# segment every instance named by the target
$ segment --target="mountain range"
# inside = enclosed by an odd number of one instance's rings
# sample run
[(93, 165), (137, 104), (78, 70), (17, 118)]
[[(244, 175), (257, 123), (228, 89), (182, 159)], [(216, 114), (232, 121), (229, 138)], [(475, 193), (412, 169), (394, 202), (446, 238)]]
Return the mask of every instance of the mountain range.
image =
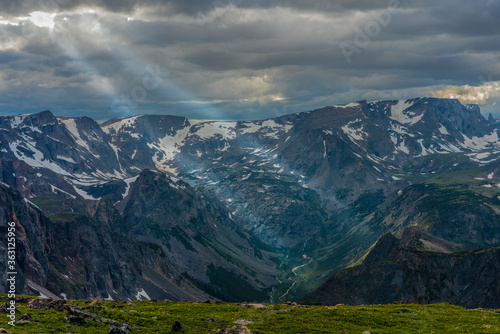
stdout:
[(407, 227), (417, 228), (434, 237), (459, 246), (461, 253), (498, 246), (500, 242), (500, 172), (497, 167), (500, 156), (499, 123), (491, 117), (484, 119), (477, 105), (464, 105), (453, 99), (418, 98), (402, 101), (357, 102), (256, 121), (199, 121), (176, 116), (156, 115), (119, 118), (100, 123), (88, 118), (55, 117), (49, 110), (36, 114), (0, 117), (0, 228), (6, 229), (7, 222), (15, 221), (18, 226), (20, 292), (71, 298), (149, 299), (200, 300), (215, 298), (232, 301), (275, 301), (302, 297), (316, 288), (334, 273), (350, 265), (359, 265), (378, 252), (377, 240), (387, 234), (401, 236)]

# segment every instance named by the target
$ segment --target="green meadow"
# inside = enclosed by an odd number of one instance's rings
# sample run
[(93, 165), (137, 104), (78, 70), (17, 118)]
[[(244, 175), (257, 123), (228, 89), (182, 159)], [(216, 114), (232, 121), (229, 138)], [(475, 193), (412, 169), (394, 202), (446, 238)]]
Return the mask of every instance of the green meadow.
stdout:
[[(129, 324), (134, 333), (170, 333), (173, 321), (180, 321), (187, 333), (214, 333), (219, 329), (230, 328), (236, 325), (238, 321), (243, 321), (252, 333), (417, 333), (500, 333), (500, 310), (468, 309), (447, 304), (420, 305), (408, 304), (374, 305), (368, 306), (350, 306), (346, 305), (328, 306), (296, 305), (291, 303), (279, 304), (265, 304), (266, 308), (258, 309), (246, 307), (236, 304), (219, 302), (215, 303), (152, 301), (129, 302), (121, 301), (106, 301), (92, 305), (89, 301), (68, 301), (68, 303), (101, 317)], [(86, 318), (84, 326), (69, 325), (65, 318), (70, 312), (44, 311), (28, 308), (26, 303), (21, 303), (16, 305), (20, 313), (17, 317), (30, 312), (32, 322), (18, 323), (15, 327), (9, 326), (7, 314), (1, 314), (0, 327), (12, 333), (108, 333), (112, 327)]]

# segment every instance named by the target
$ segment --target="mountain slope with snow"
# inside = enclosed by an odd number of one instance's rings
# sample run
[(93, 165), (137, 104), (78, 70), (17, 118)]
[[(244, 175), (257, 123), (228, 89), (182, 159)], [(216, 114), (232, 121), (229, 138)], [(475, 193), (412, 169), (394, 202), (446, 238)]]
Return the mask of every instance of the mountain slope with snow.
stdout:
[[(102, 221), (118, 215), (125, 226), (135, 231), (131, 237), (150, 242), (154, 239), (172, 259), (175, 269), (183, 271), (200, 284), (208, 284), (207, 264), (200, 265), (197, 272), (189, 272), (182, 261), (197, 261), (205, 254), (212, 254), (212, 278), (227, 271), (245, 279), (255, 288), (267, 291), (272, 282), (268, 264), (265, 279), (245, 276), (254, 271), (254, 258), (263, 255), (253, 249), (249, 258), (241, 254), (229, 260), (227, 255), (216, 255), (212, 246), (197, 239), (194, 230), (176, 239), (183, 245), (178, 252), (168, 248), (168, 241), (161, 233), (173, 233), (172, 227), (153, 228), (146, 213), (137, 216), (147, 205), (147, 198), (155, 194), (140, 176), (146, 169), (168, 178), (169, 190), (187, 184), (195, 191), (188, 196), (201, 196), (206, 199), (194, 206), (202, 213), (186, 216), (187, 221), (219, 226), (240, 231), (214, 237), (221, 243), (232, 242), (262, 247), (285, 276), (275, 278), (284, 282), (275, 289), (288, 289), (286, 273), (302, 263), (304, 254), (317, 261), (315, 276), (310, 277), (310, 284), (317, 284), (328, 274), (347, 265), (368, 248), (384, 233), (408, 225), (391, 216), (396, 210), (386, 212), (407, 187), (450, 175), (461, 175), (457, 182), (470, 182), (493, 195), (500, 186), (500, 178), (495, 167), (500, 156), (500, 143), (497, 123), (482, 116), (477, 105), (463, 105), (457, 100), (425, 98), (400, 101), (356, 102), (263, 120), (249, 121), (196, 121), (177, 116), (149, 115), (115, 119), (100, 124), (89, 118), (55, 117), (48, 111), (37, 114), (0, 117), (0, 161), (1, 181), (17, 190), (28, 199), (64, 198), (84, 202), (83, 213)], [(308, 284), (295, 284), (297, 295), (306, 291)], [(212, 208), (217, 207), (210, 219), (201, 202)], [(175, 212), (165, 207), (162, 214)], [(190, 230), (187, 224), (179, 230)]]

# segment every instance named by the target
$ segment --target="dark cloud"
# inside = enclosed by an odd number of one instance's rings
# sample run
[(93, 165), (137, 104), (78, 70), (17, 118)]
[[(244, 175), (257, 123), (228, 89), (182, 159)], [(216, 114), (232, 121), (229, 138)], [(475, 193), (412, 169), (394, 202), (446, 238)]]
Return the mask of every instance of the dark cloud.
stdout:
[(232, 6), (243, 9), (253, 9), (288, 8), (300, 11), (331, 12), (338, 12), (362, 10), (384, 9), (395, 4), (399, 6), (403, 4), (410, 6), (413, 1), (409, 0), (338, 0), (334, 1), (328, 0), (216, 0), (212, 1), (198, 0), (176, 0), (174, 1), (166, 1), (167, 6), (158, 12), (162, 14), (169, 13), (180, 13), (190, 15), (197, 15), (213, 11), (217, 11), (217, 9)]
[[(447, 86), (483, 85), (485, 81), (500, 81), (500, 45), (497, 41), (500, 33), (500, 3), (486, 0), (468, 1), (393, 0), (393, 7), (388, 0), (333, 1), (321, 0), (281, 0), (259, 1), (242, 0), (110, 1), (99, 0), (81, 1), (62, 0), (0, 1), (0, 84), (0, 113), (26, 112), (50, 109), (59, 114), (86, 115), (99, 119), (120, 116), (111, 106), (118, 99), (129, 96), (155, 68), (162, 69), (161, 85), (147, 92), (147, 96), (130, 108), (129, 113), (170, 113), (199, 118), (258, 118), (362, 99), (405, 98), (428, 95)], [(55, 17), (53, 29), (38, 26), (26, 19), (18, 19), (38, 10), (60, 14)], [(488, 111), (495, 110), (493, 102), (500, 99), (492, 92), (491, 103), (484, 106)], [(340, 45), (347, 45), (355, 50), (347, 58)]]
[(97, 8), (116, 13), (132, 13), (139, 7), (146, 7), (146, 11), (151, 14), (162, 15), (184, 14), (194, 16), (207, 13), (225, 7), (232, 6), (244, 9), (259, 8), (269, 9), (278, 7), (285, 8), (290, 8), (302, 11), (333, 12), (360, 10), (385, 9), (392, 4), (410, 6), (419, 1), (412, 0), (338, 0), (334, 1), (328, 0), (215, 0), (168, 0), (164, 1), (158, 0), (90, 0), (83, 1), (75, 0), (25, 0), (21, 1), (9, 0), (0, 0), (0, 15), (7, 16), (22, 16), (34, 11), (57, 12), (74, 10), (80, 8)]
[[(55, 12), (70, 11), (82, 7), (99, 8), (113, 12), (132, 12), (139, 2), (136, 0), (89, 0), (85, 1), (71, 0), (25, 0), (21, 1), (9, 0), (0, 0), (0, 15), (9, 17), (16, 16), (24, 16), (34, 11)], [(141, 0), (140, 4), (157, 4), (158, 1)]]

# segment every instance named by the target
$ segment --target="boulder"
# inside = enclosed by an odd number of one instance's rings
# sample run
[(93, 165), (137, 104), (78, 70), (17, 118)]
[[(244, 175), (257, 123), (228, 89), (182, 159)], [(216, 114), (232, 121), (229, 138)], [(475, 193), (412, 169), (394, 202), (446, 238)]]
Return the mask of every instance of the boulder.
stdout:
[[(0, 314), (10, 314), (10, 310), (8, 310), (8, 308), (10, 305), (10, 304), (8, 301), (0, 306)], [(15, 312), (15, 314), (20, 314), (16, 307)]]
[(28, 308), (36, 309), (41, 310), (46, 310), (62, 312), (64, 311), (64, 307), (67, 303), (66, 301), (61, 299), (57, 300), (49, 299), (34, 299), (30, 301), (29, 301), (27, 305)]
[(120, 328), (113, 328), (107, 333), (110, 334), (126, 334), (133, 333), (133, 331), (129, 328), (126, 326), (124, 326)]
[(97, 297), (93, 299), (93, 301), (88, 305), (94, 305), (102, 303), (102, 301), (100, 297)]
[(71, 325), (78, 326), (82, 326), (86, 327), (88, 325), (84, 318), (74, 315), (69, 315), (65, 316), (66, 321)]
[(178, 321), (174, 321), (173, 326), (172, 324), (171, 332), (184, 332), (186, 331), (182, 324)]
[(227, 329), (229, 328), (224, 329), (220, 329), (215, 333), (218, 334), (251, 334), (250, 330), (247, 327), (243, 326), (234, 326), (233, 328)]
[(24, 323), (28, 323), (31, 322), (32, 318), (31, 314), (29, 313), (27, 313), (23, 315), (15, 322), (20, 324)]
[(269, 307), (265, 305), (256, 303), (252, 303), (248, 304), (244, 303), (245, 304), (240, 304), (241, 307), (249, 308), (254, 309), (269, 309)]

